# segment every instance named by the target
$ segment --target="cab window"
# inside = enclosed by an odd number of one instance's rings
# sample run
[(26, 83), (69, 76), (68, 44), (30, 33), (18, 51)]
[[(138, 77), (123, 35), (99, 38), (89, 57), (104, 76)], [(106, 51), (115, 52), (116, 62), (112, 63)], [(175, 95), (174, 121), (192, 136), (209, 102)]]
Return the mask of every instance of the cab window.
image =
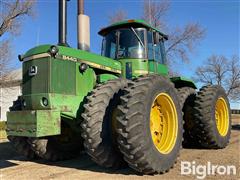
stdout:
[(142, 28), (135, 28), (129, 27), (131, 28), (124, 28), (108, 33), (104, 38), (102, 45), (102, 55), (113, 59), (145, 59), (146, 57), (146, 48), (144, 43), (145, 41), (145, 32), (146, 30)]
[(161, 59), (161, 63), (164, 64), (166, 63), (166, 53), (165, 55), (166, 52), (165, 51), (164, 40), (161, 40), (160, 43)]
[(163, 40), (159, 40), (161, 41), (157, 44), (154, 44), (154, 49), (155, 59), (158, 63), (165, 64), (165, 53), (164, 42)]
[(153, 35), (151, 31), (148, 31), (147, 34), (148, 46), (147, 44), (148, 48), (148, 58), (149, 60), (153, 60), (154, 58), (154, 50), (153, 46), (154, 48), (153, 43)]
[(108, 34), (108, 35), (104, 37), (102, 45), (102, 53), (101, 53), (102, 55), (110, 58), (115, 59), (116, 55), (116, 40), (117, 34), (116, 36), (116, 31), (114, 31)]

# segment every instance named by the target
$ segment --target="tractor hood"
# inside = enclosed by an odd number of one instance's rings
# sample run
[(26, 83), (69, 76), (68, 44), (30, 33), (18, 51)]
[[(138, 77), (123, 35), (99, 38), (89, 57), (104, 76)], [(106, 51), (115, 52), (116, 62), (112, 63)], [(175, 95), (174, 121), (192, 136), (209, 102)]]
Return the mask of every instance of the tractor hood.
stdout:
[[(58, 50), (57, 54), (53, 57), (55, 58), (72, 61), (85, 63), (91, 67), (103, 70), (105, 71), (109, 71), (117, 74), (121, 74), (121, 63), (115, 60), (105, 57), (96, 54), (81, 50), (68, 47), (60, 46), (56, 46), (54, 45)], [(23, 61), (25, 61), (46, 57), (48, 57), (52, 56), (50, 52), (51, 47), (53, 47), (53, 45), (47, 45), (43, 45), (35, 47), (26, 52), (22, 58)]]

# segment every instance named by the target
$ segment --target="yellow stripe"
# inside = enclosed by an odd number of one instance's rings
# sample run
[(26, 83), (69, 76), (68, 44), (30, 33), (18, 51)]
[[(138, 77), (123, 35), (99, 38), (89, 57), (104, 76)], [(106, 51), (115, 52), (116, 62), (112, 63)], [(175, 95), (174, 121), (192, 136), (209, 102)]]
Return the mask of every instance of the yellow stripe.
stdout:
[(37, 59), (41, 58), (50, 57), (50, 54), (46, 53), (42, 53), (40, 54), (34, 55), (27, 57), (22, 60), (26, 61), (33, 60), (33, 59)]
[(118, 73), (121, 73), (121, 70), (113, 69), (109, 67), (101, 65), (87, 61), (81, 60), (80, 61), (89, 65), (93, 67), (101, 69), (110, 71)]
[(134, 70), (134, 73), (143, 74), (148, 74), (148, 71), (146, 70)]

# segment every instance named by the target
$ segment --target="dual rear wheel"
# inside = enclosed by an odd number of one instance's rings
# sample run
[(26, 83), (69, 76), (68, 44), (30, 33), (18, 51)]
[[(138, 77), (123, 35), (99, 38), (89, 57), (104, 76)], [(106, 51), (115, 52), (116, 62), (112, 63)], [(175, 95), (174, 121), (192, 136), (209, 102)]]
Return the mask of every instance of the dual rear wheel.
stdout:
[(177, 95), (174, 85), (165, 77), (157, 76), (153, 76), (139, 78), (134, 81), (129, 82), (119, 79), (108, 82), (96, 88), (88, 98), (83, 115), (84, 120), (82, 124), (82, 135), (85, 147), (88, 153), (96, 163), (103, 166), (116, 168), (127, 164), (134, 169), (138, 171), (146, 174), (163, 173), (167, 171), (174, 165), (180, 149), (182, 140), (182, 117)]
[[(129, 82), (119, 79), (111, 81), (97, 87), (89, 97), (85, 109), (83, 116), (84, 120), (81, 126), (85, 147), (88, 153), (96, 163), (103, 166), (116, 168), (127, 164), (132, 168), (144, 174), (166, 173), (175, 163), (182, 145), (182, 139), (184, 139), (184, 144), (191, 144), (192, 146), (204, 148), (224, 148), (228, 143), (230, 136), (230, 128), (231, 120), (229, 114), (229, 105), (227, 97), (223, 89), (218, 86), (207, 86), (202, 88), (197, 94), (193, 88), (186, 87), (176, 90), (173, 84), (167, 78), (155, 75), (151, 75), (146, 77), (142, 77)], [(105, 93), (104, 97), (98, 96)], [(112, 90), (107, 90), (110, 86)]]
[(223, 88), (219, 86), (215, 85), (216, 86), (206, 86), (202, 87), (199, 91), (191, 100), (189, 104), (185, 104), (184, 114), (186, 115), (184, 120), (188, 125), (185, 130), (188, 134), (188, 141), (191, 141), (195, 147), (205, 148), (210, 149), (215, 149), (222, 148), (226, 147), (229, 142), (231, 130), (231, 123), (230, 108), (227, 96)]

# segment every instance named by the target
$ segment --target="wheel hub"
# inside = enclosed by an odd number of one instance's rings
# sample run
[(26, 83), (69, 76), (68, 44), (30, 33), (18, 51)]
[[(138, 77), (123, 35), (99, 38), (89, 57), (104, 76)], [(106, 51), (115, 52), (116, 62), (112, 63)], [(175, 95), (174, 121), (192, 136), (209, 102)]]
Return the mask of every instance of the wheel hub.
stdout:
[(178, 120), (176, 108), (174, 103), (172, 99), (168, 94), (164, 93), (160, 93), (155, 99), (153, 103), (151, 108), (150, 119), (150, 129), (153, 143), (158, 150), (160, 152), (164, 154), (168, 154), (173, 148), (176, 142), (178, 129)]
[(225, 102), (224, 98), (220, 97), (220, 99), (219, 97), (216, 103), (215, 110), (215, 117), (217, 128), (218, 131), (221, 136), (225, 136), (227, 134), (229, 126), (229, 114), (226, 101)]

